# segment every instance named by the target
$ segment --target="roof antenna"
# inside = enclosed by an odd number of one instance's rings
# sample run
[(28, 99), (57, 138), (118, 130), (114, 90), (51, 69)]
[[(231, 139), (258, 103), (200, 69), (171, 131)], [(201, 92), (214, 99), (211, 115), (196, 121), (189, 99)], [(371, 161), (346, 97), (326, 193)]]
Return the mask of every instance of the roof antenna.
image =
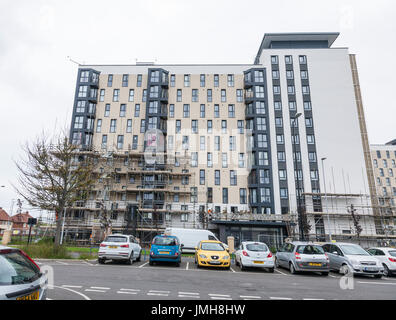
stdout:
[(78, 65), (78, 66), (82, 65), (80, 63), (74, 60), (69, 56), (67, 56), (67, 59), (72, 62)]

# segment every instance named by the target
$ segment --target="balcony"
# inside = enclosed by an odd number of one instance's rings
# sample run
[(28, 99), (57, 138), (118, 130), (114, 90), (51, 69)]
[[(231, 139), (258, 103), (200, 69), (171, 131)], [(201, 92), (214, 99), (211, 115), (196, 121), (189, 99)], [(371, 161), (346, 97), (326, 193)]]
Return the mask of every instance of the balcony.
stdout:
[(254, 110), (253, 105), (249, 105), (251, 106), (246, 106), (245, 111), (245, 117), (246, 119), (250, 119), (255, 117), (255, 108)]
[(245, 103), (249, 103), (253, 101), (254, 97), (254, 93), (255, 92), (251, 91), (246, 90), (244, 94)]

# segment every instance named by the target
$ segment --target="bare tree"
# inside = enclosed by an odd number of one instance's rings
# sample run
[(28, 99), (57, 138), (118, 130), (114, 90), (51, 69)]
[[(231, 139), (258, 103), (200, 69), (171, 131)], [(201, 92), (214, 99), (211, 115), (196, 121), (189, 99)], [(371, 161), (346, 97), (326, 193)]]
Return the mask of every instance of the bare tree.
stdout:
[(358, 240), (358, 244), (360, 244), (360, 235), (363, 230), (359, 222), (360, 222), (360, 216), (357, 216), (356, 213), (356, 208), (355, 210), (353, 205), (352, 203), (349, 209), (348, 207), (348, 211), (351, 215), (354, 226), (355, 232), (357, 236)]
[(56, 223), (55, 244), (59, 245), (60, 241), (63, 213), (66, 208), (72, 206), (75, 201), (81, 200), (85, 200), (89, 191), (94, 184), (93, 171), (93, 163), (92, 158), (85, 155), (77, 154), (78, 147), (69, 143), (69, 140), (65, 134), (60, 134), (52, 139), (48, 139), (43, 132), (42, 136), (38, 137), (34, 142), (25, 144), (23, 148), (25, 155), (18, 161), (14, 161), (18, 170), (18, 178), (19, 186), (12, 185), (17, 193), (25, 199), (30, 206), (44, 210), (55, 211), (56, 215)]

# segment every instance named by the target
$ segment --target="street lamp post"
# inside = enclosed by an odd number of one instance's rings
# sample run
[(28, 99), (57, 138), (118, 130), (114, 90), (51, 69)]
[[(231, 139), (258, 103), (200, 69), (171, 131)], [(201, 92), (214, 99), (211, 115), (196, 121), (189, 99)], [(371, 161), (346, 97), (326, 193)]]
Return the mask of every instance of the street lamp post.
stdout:
[[(328, 209), (328, 203), (326, 187), (325, 173), (324, 164), (324, 160), (328, 159), (326, 157), (322, 157), (324, 158), (321, 158), (322, 166), (323, 178), (324, 190), (326, 202), (326, 213), (328, 222), (328, 226), (329, 238), (330, 242), (332, 242), (332, 235), (330, 225), (330, 221)], [(323, 206), (323, 203), (322, 204)]]
[(298, 126), (298, 118), (303, 114), (299, 113), (296, 113), (293, 119), (292, 124), (292, 143), (294, 158), (295, 176), (296, 182), (297, 208), (298, 219), (299, 229), (299, 238), (300, 242), (305, 240), (303, 224), (302, 217), (301, 198), (300, 185), (298, 172), (297, 163), (296, 143), (295, 128), (297, 123)]

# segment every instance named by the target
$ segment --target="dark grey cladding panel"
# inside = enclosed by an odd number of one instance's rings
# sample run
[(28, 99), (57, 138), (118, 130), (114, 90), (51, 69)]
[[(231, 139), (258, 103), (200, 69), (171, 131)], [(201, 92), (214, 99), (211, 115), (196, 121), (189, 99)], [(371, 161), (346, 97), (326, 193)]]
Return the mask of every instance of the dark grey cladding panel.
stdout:
[(300, 64), (300, 70), (303, 71), (308, 71), (308, 69), (307, 64)]
[(278, 79), (273, 79), (272, 81), (273, 85), (280, 85), (280, 80)]
[(275, 49), (287, 49), (318, 48), (327, 48), (329, 47), (327, 39), (322, 41), (272, 41), (270, 45), (270, 48)]
[(293, 86), (295, 83), (293, 79), (287, 79), (287, 85), (289, 86)]
[(279, 65), (277, 64), (271, 64), (271, 69), (275, 71), (275, 70), (278, 71), (279, 69)]
[(309, 84), (309, 79), (301, 79), (301, 84), (304, 86), (308, 86)]
[(311, 99), (310, 94), (305, 94), (307, 95), (303, 95), (303, 102), (311, 102)]
[(288, 94), (288, 101), (291, 102), (295, 102), (296, 101), (296, 97), (295, 94)]

